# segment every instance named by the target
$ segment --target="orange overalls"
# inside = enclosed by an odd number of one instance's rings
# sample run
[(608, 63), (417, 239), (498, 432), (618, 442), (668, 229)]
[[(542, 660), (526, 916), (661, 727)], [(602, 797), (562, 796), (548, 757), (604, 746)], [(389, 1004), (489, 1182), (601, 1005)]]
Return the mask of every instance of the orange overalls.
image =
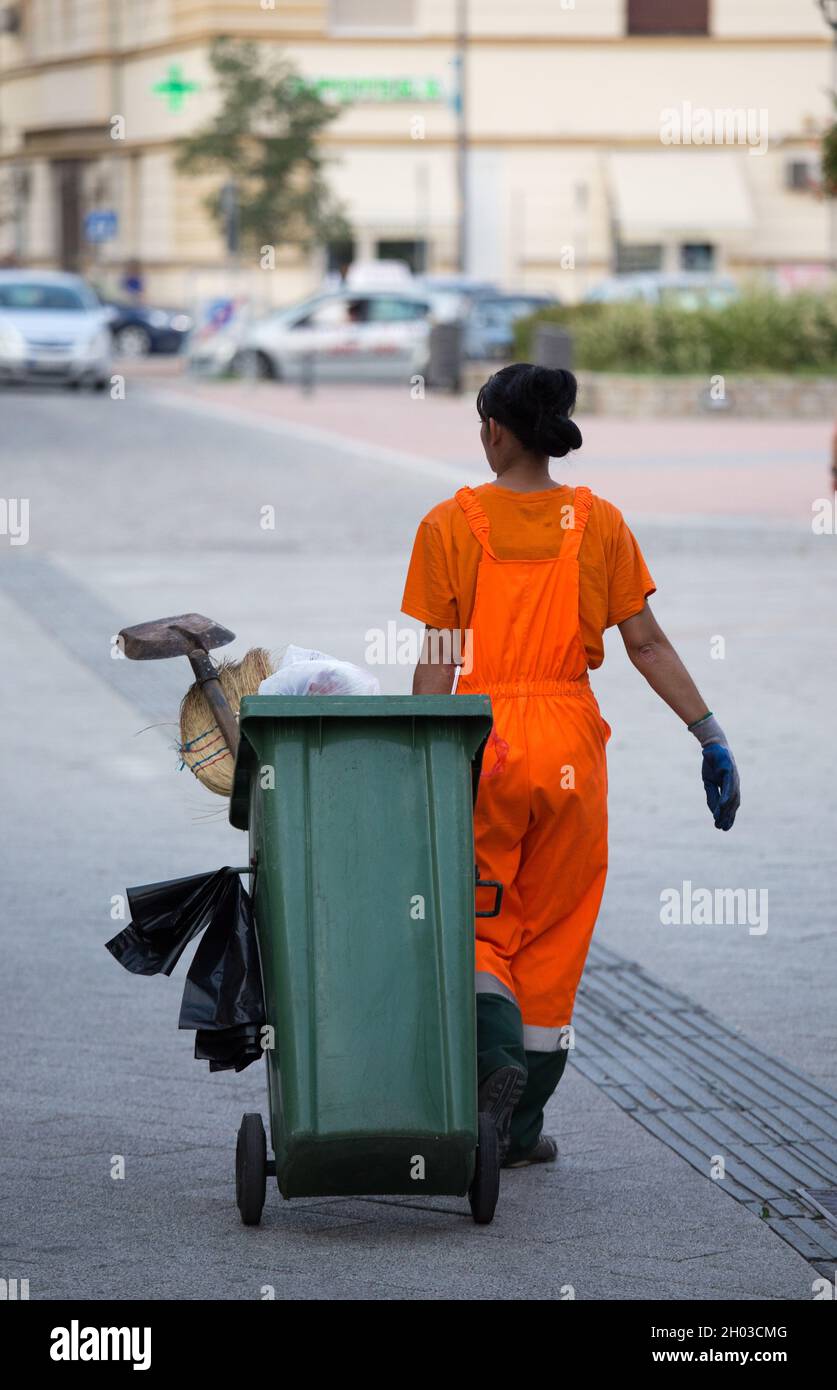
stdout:
[[(605, 746), (610, 733), (589, 683), (586, 653), (579, 627), (579, 552), (592, 502), (590, 490), (577, 486), (558, 557), (528, 561), (498, 559), (490, 544), (488, 518), (471, 488), (460, 489), (455, 496), (482, 551), (471, 618), (473, 669), (460, 675), (456, 693), (489, 693), (495, 722), (485, 752), (475, 814), (475, 851), (481, 878), (499, 881), (505, 887), (500, 915), (477, 919), (476, 953), (478, 1005), (485, 995), (502, 997), (518, 1007), (522, 1024), (522, 1043), (531, 1076), (532, 1054), (563, 1053), (558, 1074), (563, 1070), (574, 1001), (602, 897), (607, 869), (607, 779)], [(481, 1071), (502, 1060), (496, 1050), (478, 1038)], [(538, 1133), (518, 1137), (518, 1150), (533, 1145)]]

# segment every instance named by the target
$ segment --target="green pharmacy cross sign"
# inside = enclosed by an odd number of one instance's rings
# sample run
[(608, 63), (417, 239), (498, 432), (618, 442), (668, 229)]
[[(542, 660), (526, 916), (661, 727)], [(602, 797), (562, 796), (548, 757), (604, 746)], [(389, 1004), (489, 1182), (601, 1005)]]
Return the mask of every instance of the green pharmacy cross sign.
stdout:
[(199, 90), (200, 84), (185, 80), (180, 66), (176, 64), (171, 64), (168, 69), (166, 80), (156, 83), (151, 90), (167, 99), (169, 110), (173, 112), (181, 110), (186, 95)]

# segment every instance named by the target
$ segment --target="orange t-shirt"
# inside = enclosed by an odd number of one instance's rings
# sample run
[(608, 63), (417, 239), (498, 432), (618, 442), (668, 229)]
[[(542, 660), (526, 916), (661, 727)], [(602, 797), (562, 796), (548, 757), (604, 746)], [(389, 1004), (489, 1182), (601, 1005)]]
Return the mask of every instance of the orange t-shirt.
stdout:
[[(655, 586), (638, 545), (618, 508), (595, 495), (579, 554), (580, 578), (580, 626), (590, 668), (599, 667), (604, 659), (603, 630), (640, 612)], [(408, 571), (401, 610), (435, 629), (467, 628), (472, 613), (478, 569), (483, 551), (454, 497), (435, 506), (419, 525)], [(534, 493), (520, 493), (488, 483), (474, 490), (489, 520), (491, 545), (499, 559), (541, 559), (558, 555), (566, 528), (566, 508), (572, 504), (574, 489), (564, 486)]]

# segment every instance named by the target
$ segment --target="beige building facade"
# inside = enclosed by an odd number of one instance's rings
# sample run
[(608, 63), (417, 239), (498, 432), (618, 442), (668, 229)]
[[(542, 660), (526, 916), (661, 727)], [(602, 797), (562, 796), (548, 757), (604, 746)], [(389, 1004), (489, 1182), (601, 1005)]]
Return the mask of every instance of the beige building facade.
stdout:
[(354, 256), (407, 258), (415, 267), (440, 272), (456, 269), (460, 243), (458, 79), (458, 26), (467, 21), (464, 98), (467, 147), (465, 261), (470, 274), (574, 300), (614, 270), (694, 268), (766, 276), (786, 286), (824, 278), (832, 255), (830, 207), (818, 191), (818, 136), (831, 115), (832, 35), (813, 0), (482, 0), (51, 0), (0, 1), (0, 261), (79, 268), (114, 290), (138, 261), (149, 298), (172, 303), (228, 290), (233, 279), (274, 303), (288, 300), (318, 284), (326, 267), (326, 252), (304, 257), (284, 246), (276, 228), (277, 264), (268, 278), (247, 255), (233, 269), (222, 236), (202, 205), (211, 183), (175, 171), (177, 142), (206, 123), (217, 107), (208, 49), (221, 33), (282, 50), (340, 111), (325, 139), (330, 181), (354, 226)]

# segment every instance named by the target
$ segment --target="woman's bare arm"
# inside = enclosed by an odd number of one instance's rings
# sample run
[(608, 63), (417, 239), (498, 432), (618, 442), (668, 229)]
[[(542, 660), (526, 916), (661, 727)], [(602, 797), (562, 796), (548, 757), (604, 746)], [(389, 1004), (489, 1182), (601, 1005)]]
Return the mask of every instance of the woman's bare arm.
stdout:
[(451, 694), (456, 667), (456, 662), (443, 660), (443, 654), (449, 654), (456, 650), (454, 643), (458, 636), (457, 632), (434, 629), (427, 627), (425, 631), (421, 657), (414, 674), (412, 693), (416, 695), (427, 694)]
[(685, 666), (655, 619), (646, 602), (642, 611), (619, 625), (629, 658), (659, 696), (680, 716), (702, 747), (702, 776), (707, 802), (717, 828), (726, 832), (732, 827), (740, 804), (740, 782), (737, 768), (726, 738), (716, 718), (712, 715)]
[(687, 725), (693, 724), (707, 714), (708, 707), (685, 666), (658, 623), (647, 603), (641, 611), (618, 625), (630, 660), (656, 693), (672, 708)]

